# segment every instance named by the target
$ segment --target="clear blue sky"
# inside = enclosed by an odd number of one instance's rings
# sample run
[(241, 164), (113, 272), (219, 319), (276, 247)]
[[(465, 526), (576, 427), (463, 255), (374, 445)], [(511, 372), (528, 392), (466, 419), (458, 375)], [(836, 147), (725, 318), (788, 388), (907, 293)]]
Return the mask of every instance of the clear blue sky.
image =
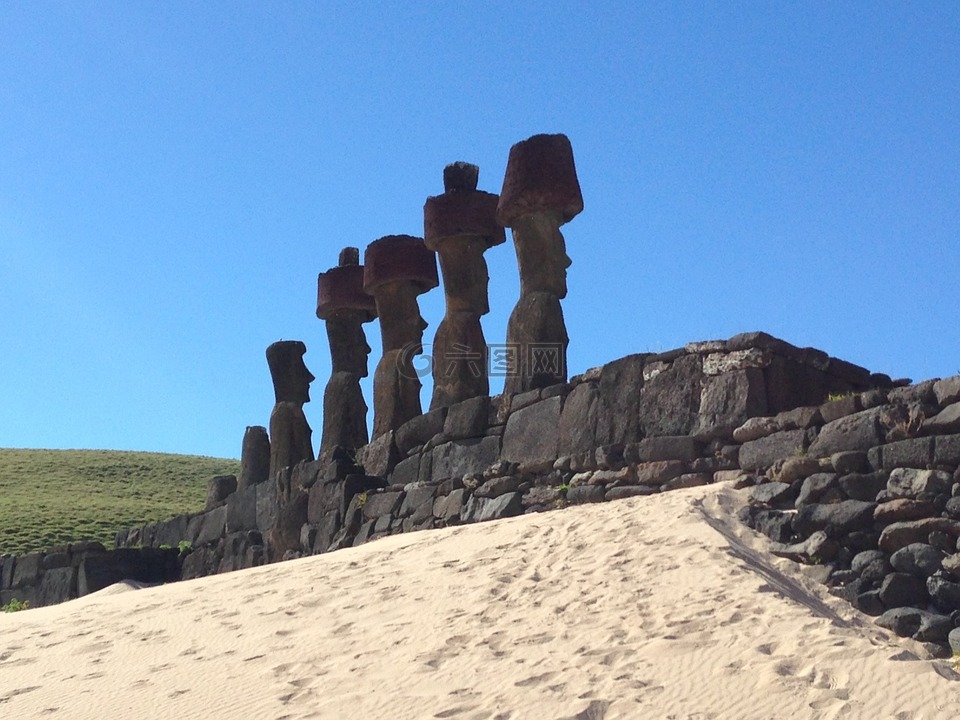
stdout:
[[(0, 14), (0, 447), (134, 449), (238, 457), (245, 425), (267, 424), (274, 398), (263, 351), (275, 339), (301, 339), (308, 345), (307, 363), (317, 378), (306, 411), (319, 444), (323, 387), (331, 369), (323, 324), (314, 316), (317, 273), (335, 265), (341, 246), (364, 246), (385, 234), (422, 234), (422, 202), (442, 190), (442, 167), (459, 159), (480, 165), (480, 188), (499, 193), (510, 145), (538, 132), (564, 132), (573, 145), (586, 210), (564, 228), (572, 264), (565, 309), (573, 374), (628, 354), (760, 329), (897, 377), (923, 379), (960, 373), (960, 3), (798, 3), (486, 3), (3, 2)], [(489, 251), (491, 312), (483, 321), (488, 342), (501, 342), (519, 287), (512, 241)], [(420, 301), (432, 334), (444, 312), (439, 288)], [(379, 332), (368, 324), (371, 370), (379, 357)]]

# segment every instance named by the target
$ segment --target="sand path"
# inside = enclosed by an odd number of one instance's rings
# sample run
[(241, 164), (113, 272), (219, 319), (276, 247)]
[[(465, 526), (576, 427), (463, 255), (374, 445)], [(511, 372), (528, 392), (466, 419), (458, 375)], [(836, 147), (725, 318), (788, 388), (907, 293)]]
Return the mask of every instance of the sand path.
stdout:
[(598, 719), (629, 718), (952, 718), (960, 716), (960, 686), (948, 664), (917, 660), (913, 643), (894, 638), (785, 562), (758, 552), (762, 541), (731, 518), (738, 501), (731, 488), (712, 486), (483, 524), (392, 537), (352, 550), (162, 587), (124, 591), (123, 585), (59, 606), (0, 616), (0, 718), (306, 719), (311, 718)]

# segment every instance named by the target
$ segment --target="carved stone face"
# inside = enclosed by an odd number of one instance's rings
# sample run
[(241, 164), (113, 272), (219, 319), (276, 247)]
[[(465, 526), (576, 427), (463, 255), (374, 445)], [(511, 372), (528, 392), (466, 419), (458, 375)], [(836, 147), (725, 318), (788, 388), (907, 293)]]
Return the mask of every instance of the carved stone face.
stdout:
[(534, 292), (549, 292), (561, 299), (567, 295), (566, 272), (572, 263), (566, 252), (564, 239), (555, 221), (545, 214), (535, 214), (523, 217), (513, 229), (515, 246), (517, 253), (522, 289), (523, 293)]
[(462, 236), (447, 239), (440, 243), (438, 251), (443, 279), (446, 302), (448, 311), (465, 311), (480, 314), (489, 313), (488, 292), (489, 275), (484, 255), (487, 245), (481, 238), (474, 236)]
[(331, 353), (332, 364), (334, 372), (344, 371), (352, 373), (360, 377), (366, 377), (368, 373), (368, 357), (371, 350), (367, 342), (362, 326), (362, 321), (360, 313), (345, 311), (326, 321), (327, 332)]
[(393, 350), (397, 350), (414, 345), (418, 346), (414, 355), (422, 351), (423, 332), (429, 326), (420, 314), (417, 298), (421, 290), (414, 282), (402, 280), (398, 280), (382, 284), (374, 290), (380, 322), (384, 353)]
[(274, 386), (276, 402), (292, 402), (302, 404), (310, 401), (309, 392), (309, 385), (315, 378), (305, 366), (303, 358), (306, 348), (302, 342), (296, 341), (283, 341), (272, 344), (267, 350), (267, 358)]

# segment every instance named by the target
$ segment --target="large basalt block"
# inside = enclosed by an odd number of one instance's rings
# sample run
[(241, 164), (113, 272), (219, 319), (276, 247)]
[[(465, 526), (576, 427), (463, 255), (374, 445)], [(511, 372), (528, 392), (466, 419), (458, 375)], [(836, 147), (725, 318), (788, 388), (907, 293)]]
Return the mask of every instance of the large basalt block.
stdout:
[(778, 460), (787, 459), (805, 451), (806, 445), (806, 431), (798, 429), (776, 433), (762, 438), (744, 443), (740, 448), (739, 459), (741, 469), (754, 471), (768, 469)]
[(179, 549), (125, 548), (103, 553), (94, 553), (86, 556), (80, 564), (77, 580), (77, 589), (80, 596), (95, 592), (117, 582), (126, 579), (147, 583), (161, 583), (174, 581), (180, 578)]
[(37, 552), (33, 552), (17, 558), (13, 574), (11, 585), (13, 589), (23, 588), (35, 585), (40, 578), (42, 561), (45, 554)]
[(703, 375), (701, 364), (701, 358), (697, 355), (685, 355), (674, 360), (668, 367), (645, 382), (639, 400), (639, 430), (641, 436), (678, 435), (688, 435), (692, 430), (699, 414)]
[(431, 480), (436, 483), (452, 478), (461, 479), (464, 475), (481, 472), (497, 461), (500, 455), (500, 438), (495, 436), (448, 442), (438, 446), (432, 451), (431, 470)]
[(866, 451), (882, 442), (883, 436), (880, 420), (882, 408), (873, 408), (838, 419), (823, 426), (818, 436), (809, 449), (810, 454), (815, 457), (823, 457), (844, 451)]
[(934, 464), (940, 466), (948, 466), (957, 467), (960, 463), (960, 434), (940, 436), (935, 438), (934, 453)]
[(257, 528), (261, 533), (265, 533), (276, 524), (276, 520), (280, 501), (277, 486), (275, 482), (272, 481), (268, 482), (263, 482), (256, 485), (256, 518)]
[(511, 414), (504, 433), (502, 459), (520, 464), (521, 468), (540, 469), (551, 467), (558, 455), (559, 427), (562, 404), (561, 397), (554, 397), (536, 403)]
[(77, 567), (63, 567), (44, 571), (37, 594), (37, 606), (47, 606), (61, 603), (77, 597)]
[(601, 368), (598, 388), (599, 394), (599, 404), (596, 420), (596, 433), (595, 446), (633, 442), (642, 438), (640, 427), (640, 406), (641, 394), (644, 386), (643, 369), (647, 355), (635, 354), (608, 363)]
[(884, 470), (891, 470), (895, 468), (926, 468), (933, 462), (934, 452), (934, 438), (930, 437), (915, 438), (889, 443), (883, 446), (881, 463)]
[(366, 474), (381, 477), (386, 477), (400, 459), (399, 452), (394, 438), (395, 432), (391, 430), (383, 433), (357, 452), (357, 461), (363, 467)]
[(488, 426), (490, 399), (486, 396), (477, 396), (449, 406), (446, 418), (443, 424), (443, 432), (445, 436), (452, 440), (476, 437), (483, 435)]
[(773, 356), (769, 366), (765, 368), (766, 392), (769, 413), (774, 414), (802, 406), (820, 405), (832, 390), (825, 373), (797, 359), (778, 355)]
[(169, 520), (156, 525), (154, 536), (155, 546), (165, 546), (163, 545), (175, 547), (182, 541), (186, 540), (192, 542), (192, 540), (189, 536), (189, 530), (190, 520), (195, 516), (189, 515), (179, 515)]
[(258, 489), (255, 485), (238, 490), (229, 497), (226, 504), (227, 512), (225, 527), (225, 532), (229, 534), (249, 530), (257, 529), (257, 497)]
[(874, 511), (877, 503), (851, 500), (831, 504), (811, 504), (800, 507), (793, 520), (794, 531), (801, 537), (808, 537), (817, 531), (825, 531), (830, 538), (840, 538), (854, 531), (872, 528)]
[(224, 536), (227, 516), (227, 507), (224, 505), (203, 514), (203, 519), (197, 539), (197, 545), (204, 545), (217, 542)]
[[(591, 452), (597, 448), (596, 435), (597, 423), (601, 405), (598, 383), (585, 382), (574, 387), (563, 403), (559, 424), (558, 452), (560, 456), (574, 455), (580, 453)], [(609, 432), (604, 431), (605, 438)]]
[(224, 503), (230, 495), (237, 490), (238, 485), (236, 476), (232, 475), (225, 475), (223, 476), (217, 476), (208, 481), (205, 510), (210, 510)]
[(399, 427), (395, 434), (395, 441), (400, 453), (405, 457), (412, 448), (422, 445), (443, 431), (448, 408), (442, 407), (414, 417)]
[(522, 501), (520, 492), (513, 492), (494, 498), (482, 498), (471, 496), (461, 511), (461, 521), (467, 523), (494, 520), (520, 515), (523, 511)]
[(697, 421), (693, 429), (695, 435), (704, 439), (723, 438), (728, 439), (733, 437), (733, 431), (749, 418), (767, 414), (766, 386), (763, 371), (758, 368), (746, 368), (731, 371), (721, 374), (704, 378)]
[(922, 470), (911, 468), (897, 468), (891, 471), (887, 483), (887, 490), (890, 496), (916, 499), (921, 493), (936, 494), (949, 494), (953, 483), (951, 474), (943, 471), (931, 470)]

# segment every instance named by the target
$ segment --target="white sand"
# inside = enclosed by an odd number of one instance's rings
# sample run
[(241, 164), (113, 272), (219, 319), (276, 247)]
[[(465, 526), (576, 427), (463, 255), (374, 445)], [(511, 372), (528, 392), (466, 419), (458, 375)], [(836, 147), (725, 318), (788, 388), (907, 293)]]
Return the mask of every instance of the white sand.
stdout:
[(946, 663), (916, 660), (917, 645), (893, 637), (797, 571), (796, 566), (753, 551), (764, 543), (729, 517), (736, 500), (731, 489), (715, 486), (464, 527), (391, 537), (356, 549), (189, 582), (137, 590), (120, 586), (59, 606), (0, 616), (0, 718), (170, 718), (174, 719), (301, 718), (584, 718), (953, 718), (960, 715), (960, 683), (950, 681)]

